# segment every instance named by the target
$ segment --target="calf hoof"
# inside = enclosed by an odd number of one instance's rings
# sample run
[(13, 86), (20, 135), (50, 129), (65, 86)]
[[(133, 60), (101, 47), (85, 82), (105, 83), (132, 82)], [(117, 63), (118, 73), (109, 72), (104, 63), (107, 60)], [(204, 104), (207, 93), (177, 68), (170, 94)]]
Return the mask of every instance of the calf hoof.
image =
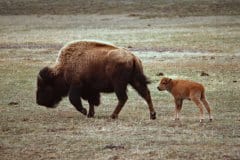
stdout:
[(151, 112), (150, 115), (150, 119), (154, 120), (155, 118), (156, 120), (156, 112)]
[(117, 119), (118, 117), (118, 115), (114, 114), (112, 114), (111, 117), (113, 119)]
[(209, 121), (212, 122), (213, 120), (214, 119), (210, 118)]
[(204, 121), (204, 119), (200, 119), (200, 123), (203, 123)]
[(174, 121), (180, 121), (180, 119), (179, 118), (175, 118)]

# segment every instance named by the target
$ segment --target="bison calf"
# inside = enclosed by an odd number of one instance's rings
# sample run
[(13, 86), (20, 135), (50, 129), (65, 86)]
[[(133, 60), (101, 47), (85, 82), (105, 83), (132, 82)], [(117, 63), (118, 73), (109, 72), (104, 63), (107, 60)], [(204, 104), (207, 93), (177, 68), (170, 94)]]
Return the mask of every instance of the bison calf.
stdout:
[(184, 99), (192, 100), (198, 107), (200, 110), (200, 122), (202, 122), (204, 118), (203, 117), (203, 104), (204, 105), (209, 115), (209, 120), (212, 121), (211, 113), (208, 101), (206, 100), (205, 91), (203, 85), (192, 81), (184, 80), (175, 80), (168, 78), (164, 77), (166, 78), (162, 78), (158, 87), (157, 87), (159, 91), (163, 91), (166, 90), (172, 94), (174, 98), (175, 102), (175, 120), (179, 120), (179, 115), (180, 111), (182, 108), (182, 104)]
[(156, 114), (152, 102), (149, 90), (147, 86), (149, 82), (143, 72), (141, 61), (128, 50), (111, 45), (99, 42), (87, 41), (79, 41), (68, 44), (60, 50), (56, 63), (50, 67), (45, 67), (39, 72), (37, 80), (37, 87), (36, 98), (37, 104), (52, 108), (58, 104), (61, 101), (62, 97), (68, 96), (71, 103), (78, 111), (87, 116), (87, 110), (82, 105), (81, 98), (88, 101), (89, 107), (88, 117), (94, 117), (94, 106), (98, 106), (100, 103), (100, 93), (103, 92), (109, 93), (114, 91), (118, 99), (118, 103), (114, 111), (111, 116), (113, 118), (117, 118), (119, 113), (124, 105), (128, 98), (126, 93), (127, 85), (130, 84), (146, 101), (148, 105), (151, 119), (156, 119)]

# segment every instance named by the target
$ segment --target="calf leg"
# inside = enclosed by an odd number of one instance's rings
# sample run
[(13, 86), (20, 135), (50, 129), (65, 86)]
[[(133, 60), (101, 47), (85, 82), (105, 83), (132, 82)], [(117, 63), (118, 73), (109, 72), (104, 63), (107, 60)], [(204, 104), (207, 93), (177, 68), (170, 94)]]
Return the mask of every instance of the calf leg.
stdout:
[(209, 120), (212, 121), (211, 110), (209, 106), (209, 104), (205, 97), (205, 94), (201, 99), (201, 100), (207, 111), (209, 116)]
[(179, 120), (180, 119), (179, 116), (180, 112), (182, 108), (182, 104), (183, 100), (181, 99), (175, 99), (175, 120)]
[(199, 98), (197, 98), (195, 97), (191, 99), (198, 107), (200, 111), (200, 123), (203, 122), (204, 119), (203, 114), (203, 106)]
[(69, 93), (69, 99), (72, 105), (80, 112), (85, 115), (87, 115), (87, 111), (82, 105), (80, 97), (81, 93), (80, 95), (80, 88), (76, 87), (71, 87)]
[(152, 119), (156, 119), (156, 113), (153, 107), (151, 96), (149, 89), (148, 89), (146, 84), (142, 84), (136, 81), (135, 80), (132, 84), (131, 82), (132, 87), (138, 92), (140, 96), (144, 98), (148, 105), (148, 106), (150, 113), (150, 118)]

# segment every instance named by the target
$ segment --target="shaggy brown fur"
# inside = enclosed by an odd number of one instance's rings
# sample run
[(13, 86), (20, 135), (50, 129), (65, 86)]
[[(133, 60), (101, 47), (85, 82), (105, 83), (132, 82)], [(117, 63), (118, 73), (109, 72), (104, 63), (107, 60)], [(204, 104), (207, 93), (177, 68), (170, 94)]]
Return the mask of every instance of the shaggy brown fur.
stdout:
[(168, 78), (164, 77), (166, 78), (162, 78), (158, 87), (157, 86), (158, 90), (162, 91), (166, 90), (172, 94), (174, 98), (175, 102), (175, 120), (178, 120), (179, 118), (179, 113), (182, 107), (183, 100), (186, 99), (191, 100), (199, 107), (200, 111), (200, 122), (204, 121), (203, 120), (203, 105), (204, 105), (207, 111), (208, 111), (210, 122), (212, 119), (208, 102), (206, 99), (205, 92), (203, 85), (192, 81), (184, 80), (175, 80)]
[(38, 82), (37, 97), (37, 104), (49, 107), (54, 107), (63, 97), (68, 95), (70, 101), (75, 107), (79, 111), (85, 115), (87, 114), (87, 110), (82, 105), (80, 97), (86, 100), (89, 102), (89, 110), (88, 117), (94, 117), (94, 106), (98, 106), (100, 103), (100, 92), (115, 92), (119, 101), (111, 117), (116, 118), (127, 100), (127, 96), (126, 91), (128, 83), (145, 99), (149, 107), (151, 120), (156, 118), (156, 114), (153, 107), (150, 93), (147, 87), (148, 80), (143, 73), (141, 61), (129, 51), (112, 45), (98, 42), (78, 41), (67, 45), (61, 49), (55, 65), (51, 67), (44, 67), (39, 73), (37, 81)]

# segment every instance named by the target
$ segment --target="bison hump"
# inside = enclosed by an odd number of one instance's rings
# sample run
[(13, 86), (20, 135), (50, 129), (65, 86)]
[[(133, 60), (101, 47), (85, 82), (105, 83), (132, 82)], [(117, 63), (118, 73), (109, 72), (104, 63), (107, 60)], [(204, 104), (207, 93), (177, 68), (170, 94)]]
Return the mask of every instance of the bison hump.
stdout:
[(127, 63), (132, 62), (132, 61), (134, 57), (134, 55), (128, 51), (124, 49), (116, 49), (114, 50), (113, 50), (108, 53), (108, 57), (109, 61), (116, 63)]
[(114, 50), (119, 48), (111, 44), (95, 41), (76, 41), (74, 42), (69, 43), (62, 48), (59, 52), (58, 56), (57, 61), (58, 62), (64, 63), (66, 61), (73, 58), (74, 59), (82, 58), (83, 55), (88, 54), (89, 56), (98, 55), (98, 56), (101, 55), (107, 54), (109, 51)]

